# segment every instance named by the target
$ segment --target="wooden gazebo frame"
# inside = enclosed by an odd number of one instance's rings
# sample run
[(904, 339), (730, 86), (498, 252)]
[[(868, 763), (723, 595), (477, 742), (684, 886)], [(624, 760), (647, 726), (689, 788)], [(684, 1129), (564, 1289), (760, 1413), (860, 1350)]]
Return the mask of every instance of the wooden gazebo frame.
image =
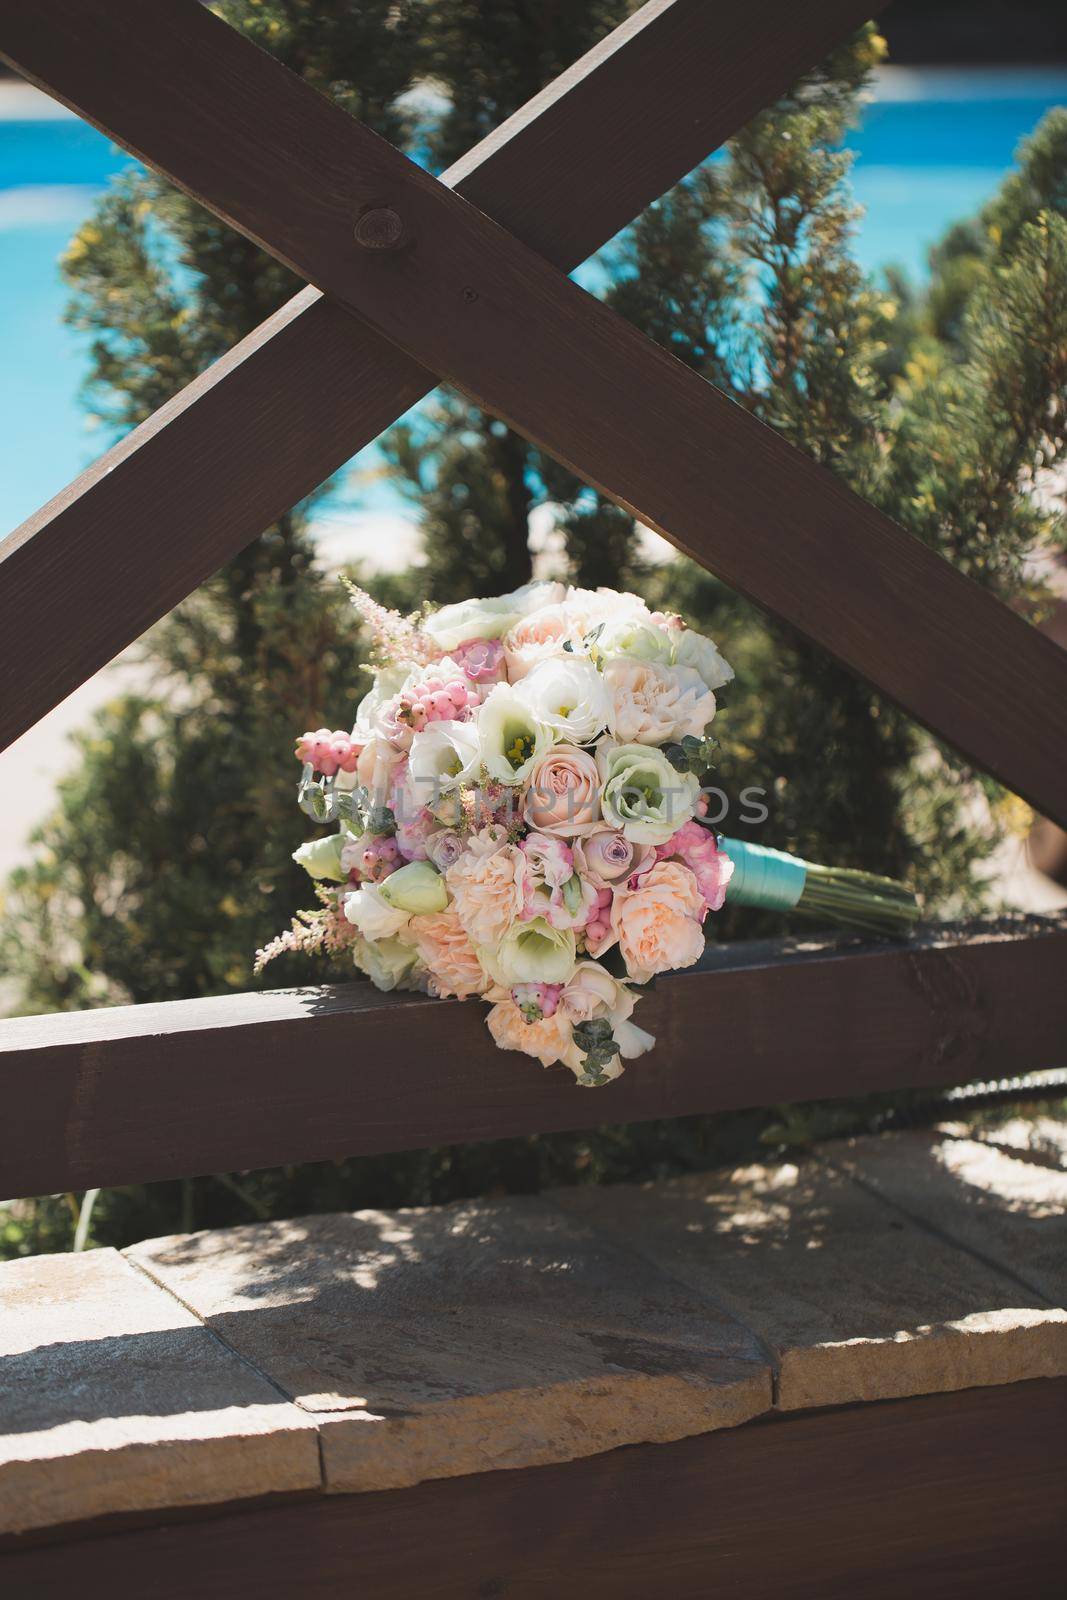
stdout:
[[(856, 0), (654, 0), (437, 181), (193, 0), (0, 0), (0, 56), (307, 279), (309, 286), (0, 545), (0, 741), (6, 746), (444, 378), (725, 579), (821, 645), (1047, 816), (1067, 824), (1067, 653), (569, 280), (566, 274), (795, 80), (870, 11)], [(21, 1019), (0, 1023), (0, 1194), (31, 1194), (186, 1175), (763, 1103), (950, 1082), (1055, 1064), (1067, 1033), (1063, 977), (1067, 928), (1059, 919), (1019, 919), (922, 936), (906, 947), (752, 945), (714, 951), (702, 969), (665, 981), (646, 1004), (661, 1047), (604, 1096), (588, 1096), (527, 1060), (502, 1061), (473, 1008), (377, 994), (355, 984)], [(715, 1056), (709, 1059), (699, 1019), (716, 1014)]]

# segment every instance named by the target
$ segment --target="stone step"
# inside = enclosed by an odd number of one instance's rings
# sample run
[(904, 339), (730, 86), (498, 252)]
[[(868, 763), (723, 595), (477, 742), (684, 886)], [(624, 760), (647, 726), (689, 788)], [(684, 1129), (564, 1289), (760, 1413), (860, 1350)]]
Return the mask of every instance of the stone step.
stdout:
[(812, 1159), (634, 1187), (592, 1188), (415, 1210), (315, 1217), (147, 1241), (128, 1250), (33, 1258), (0, 1267), (0, 1532), (10, 1534), (110, 1515), (252, 1500), (262, 1495), (399, 1489), (429, 1479), (563, 1462), (639, 1443), (662, 1443), (740, 1425), (773, 1411), (835, 1406), (1067, 1374), (1063, 1263), (1067, 1188), (1050, 1127), (1015, 1123), (1001, 1136), (960, 1128), (825, 1145)]

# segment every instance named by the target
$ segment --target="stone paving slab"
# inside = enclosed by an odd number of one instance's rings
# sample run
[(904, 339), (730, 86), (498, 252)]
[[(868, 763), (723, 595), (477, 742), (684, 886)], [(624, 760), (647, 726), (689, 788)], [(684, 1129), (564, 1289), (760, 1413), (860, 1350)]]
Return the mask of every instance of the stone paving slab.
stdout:
[(111, 1249), (29, 1258), (0, 1266), (0, 1532), (10, 1533), (112, 1513), (226, 1501), (271, 1492), (317, 1488), (320, 1481), (316, 1433), (308, 1418), (223, 1345), (194, 1316)]
[(767, 1412), (898, 1397), (1067, 1374), (1067, 1313), (1049, 1292), (1061, 1284), (1058, 1238), (1067, 1204), (1056, 1129), (1012, 1124), (999, 1131), (960, 1129), (830, 1145), (802, 1165), (762, 1166), (639, 1187), (589, 1189), (417, 1210), (318, 1217), (148, 1241), (127, 1251), (39, 1257), (0, 1266), (0, 1533), (111, 1514), (244, 1499), (272, 1493), (390, 1489), (432, 1478), (565, 1461), (632, 1443), (663, 1442), (738, 1424)]
[(959, 1125), (936, 1132), (873, 1137), (825, 1146), (826, 1158), (895, 1206), (1013, 1277), (1031, 1293), (1054, 1305), (1067, 1306), (1067, 1146), (1060, 1144), (1065, 1126), (1046, 1119), (1043, 1127), (1033, 1126), (1025, 1144), (1018, 1121), (1003, 1130), (984, 1130), (976, 1137)]
[(320, 1422), (327, 1489), (335, 1491), (400, 1487), (428, 1478), (569, 1460), (634, 1442), (666, 1441), (740, 1423), (770, 1408), (770, 1366), (750, 1332), (644, 1261), (535, 1199), (519, 1198), (493, 1203), (466, 1203), (430, 1209), (304, 1219), (149, 1242), (128, 1253)]
[[(555, 1191), (552, 1202), (644, 1255), (751, 1328), (763, 1340), (778, 1370), (777, 1405), (784, 1410), (900, 1397), (1067, 1373), (1067, 1313), (998, 1268), (912, 1219), (846, 1175), (814, 1160), (801, 1165), (757, 1166), (729, 1174), (700, 1175), (651, 1186)], [(1016, 1261), (1025, 1260), (1030, 1241), (1030, 1221), (1018, 1219)], [(901, 1159), (909, 1135), (895, 1142)], [(1009, 1213), (1000, 1242), (1007, 1249)]]

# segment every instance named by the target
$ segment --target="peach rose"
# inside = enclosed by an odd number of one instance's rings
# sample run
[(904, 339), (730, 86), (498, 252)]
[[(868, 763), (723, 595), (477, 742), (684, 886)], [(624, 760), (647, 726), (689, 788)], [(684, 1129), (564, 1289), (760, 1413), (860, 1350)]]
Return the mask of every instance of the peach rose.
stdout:
[(650, 661), (620, 657), (607, 662), (603, 676), (612, 706), (609, 726), (618, 742), (663, 745), (690, 735), (699, 738), (716, 713), (716, 699), (696, 671), (687, 667), (673, 667)]
[(452, 907), (473, 945), (495, 948), (518, 918), (523, 907), (522, 874), (524, 859), (516, 846), (509, 844), (503, 828), (489, 827), (472, 836), (466, 849), (445, 873), (446, 884), (453, 901)]
[(592, 831), (599, 823), (600, 776), (595, 760), (587, 753), (571, 745), (562, 744), (555, 746), (536, 762), (523, 789), (522, 808), (526, 824), (535, 831), (570, 838)]
[(705, 941), (701, 927), (704, 903), (695, 875), (689, 868), (677, 862), (660, 861), (645, 874), (636, 890), (615, 892), (612, 909), (612, 921), (629, 976), (634, 982), (644, 983), (657, 973), (694, 965), (703, 954)]
[(534, 1022), (528, 1022), (510, 994), (489, 1009), (487, 1024), (498, 1047), (520, 1051), (535, 1057), (546, 1067), (564, 1060), (572, 1044), (571, 1026), (566, 1017), (557, 1011), (553, 1016)]
[(437, 913), (426, 913), (412, 916), (404, 936), (415, 944), (421, 961), (429, 970), (431, 992), (441, 997), (455, 996), (460, 999), (485, 992), (491, 985), (491, 980), (482, 967), (457, 914), (452, 909)]

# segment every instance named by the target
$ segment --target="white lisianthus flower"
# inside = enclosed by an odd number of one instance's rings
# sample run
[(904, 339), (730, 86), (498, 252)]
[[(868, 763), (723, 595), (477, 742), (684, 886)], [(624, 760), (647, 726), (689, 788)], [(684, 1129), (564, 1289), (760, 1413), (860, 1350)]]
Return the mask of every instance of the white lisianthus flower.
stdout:
[(480, 949), (478, 955), (484, 968), (496, 982), (508, 988), (521, 983), (564, 984), (572, 977), (576, 963), (576, 944), (574, 932), (568, 928), (554, 928), (541, 916), (512, 924), (495, 951)]
[(574, 655), (565, 654), (539, 663), (516, 685), (515, 694), (539, 721), (552, 730), (555, 739), (580, 744), (590, 743), (602, 733), (607, 725), (610, 706), (603, 678), (591, 661)]
[(652, 845), (664, 843), (694, 815), (700, 792), (699, 780), (692, 774), (677, 772), (659, 748), (638, 743), (617, 744), (605, 739), (597, 751), (597, 762), (602, 781), (601, 806), (605, 822), (619, 829), (632, 843)]
[(501, 683), (495, 686), (479, 709), (476, 724), (482, 762), (491, 776), (504, 784), (517, 784), (525, 781), (535, 763), (554, 743), (549, 727), (537, 718), (511, 685)]
[(428, 616), (421, 627), (443, 651), (450, 651), (472, 639), (496, 640), (524, 616), (539, 607), (557, 602), (565, 592), (562, 584), (534, 581), (507, 595), (482, 599), (472, 599), (445, 606)]
[(661, 745), (679, 740), (687, 735), (700, 737), (715, 714), (717, 701), (695, 669), (682, 666), (669, 667), (658, 663), (617, 657), (605, 664), (603, 682), (610, 698), (609, 727), (614, 737), (621, 742)]
[(637, 614), (609, 619), (602, 626), (595, 642), (595, 653), (601, 661), (607, 662), (616, 657), (668, 664), (672, 661), (673, 642), (667, 630), (647, 616)]
[(411, 915), (435, 913), (445, 910), (448, 903), (448, 895), (442, 875), (426, 860), (415, 860), (398, 869), (383, 880), (379, 887), (382, 898), (394, 909)]
[(349, 875), (342, 865), (342, 852), (348, 836), (341, 833), (333, 833), (323, 838), (306, 842), (292, 853), (292, 859), (304, 868), (313, 879), (344, 882)]
[(353, 947), (354, 962), (379, 989), (386, 992), (399, 988), (419, 988), (419, 977), (423, 970), (419, 965), (417, 948), (396, 937), (371, 940), (360, 936)]
[(386, 940), (399, 933), (409, 922), (410, 912), (396, 908), (383, 897), (381, 885), (375, 884), (366, 884), (346, 896), (344, 903), (344, 913), (347, 920), (355, 926), (364, 939), (371, 941)]
[(691, 668), (696, 671), (707, 688), (712, 691), (722, 687), (734, 678), (734, 672), (711, 639), (684, 626), (674, 639), (674, 662), (678, 665)]
[(412, 738), (405, 781), (405, 795), (414, 811), (426, 806), (435, 811), (439, 798), (461, 785), (473, 783), (480, 772), (481, 758), (478, 727), (476, 723), (451, 720), (441, 720), (430, 723)]

